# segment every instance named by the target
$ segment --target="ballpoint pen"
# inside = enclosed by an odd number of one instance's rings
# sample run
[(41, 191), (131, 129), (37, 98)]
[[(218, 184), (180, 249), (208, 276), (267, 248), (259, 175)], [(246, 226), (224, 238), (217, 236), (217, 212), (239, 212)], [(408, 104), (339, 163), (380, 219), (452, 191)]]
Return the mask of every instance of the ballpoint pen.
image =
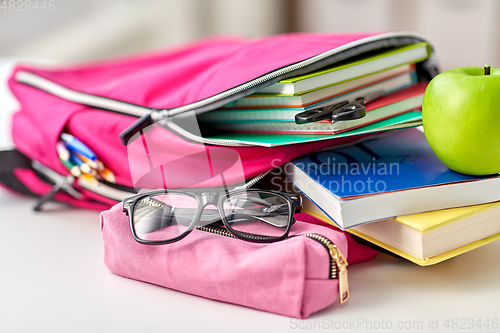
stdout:
[(350, 103), (346, 100), (335, 104), (305, 111), (295, 115), (295, 120), (296, 124), (304, 124), (312, 122), (316, 122), (329, 119), (332, 121), (345, 121), (363, 118), (366, 114), (365, 105), (370, 102), (384, 95), (386, 93), (382, 90), (373, 93), (364, 97), (359, 97)]
[(70, 157), (71, 162), (72, 162), (80, 168), (81, 172), (89, 174), (91, 174), (92, 170), (93, 169), (75, 154), (71, 152)]
[(91, 150), (88, 147), (75, 137), (67, 133), (63, 133), (61, 134), (61, 138), (66, 144), (67, 148), (71, 151), (75, 152), (93, 161), (95, 161), (97, 158), (96, 154)]
[(71, 159), (65, 160), (61, 158), (60, 159), (61, 163), (67, 168), (71, 175), (75, 177), (79, 177), (81, 174), (81, 168), (71, 161)]
[(70, 158), (70, 153), (65, 144), (63, 141), (59, 141), (56, 146), (57, 152), (60, 159), (64, 161), (68, 161)]

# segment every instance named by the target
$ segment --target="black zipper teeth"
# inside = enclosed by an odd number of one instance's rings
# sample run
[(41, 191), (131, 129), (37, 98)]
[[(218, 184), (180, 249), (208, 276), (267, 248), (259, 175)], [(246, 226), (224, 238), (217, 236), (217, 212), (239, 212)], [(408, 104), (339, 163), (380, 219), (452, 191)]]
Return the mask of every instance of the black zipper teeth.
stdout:
[(269, 173), (274, 170), (273, 169), (269, 170), (256, 176), (252, 179), (243, 185), (244, 188), (249, 189), (269, 174)]
[[(314, 233), (307, 233), (294, 236), (293, 237), (301, 236), (302, 237), (306, 237), (314, 240), (324, 246), (327, 251), (328, 255), (330, 259), (330, 279), (336, 279), (338, 276), (338, 269), (337, 264), (335, 260), (332, 256), (330, 252), (330, 247), (335, 246), (333, 242), (326, 237), (322, 235)], [(204, 226), (197, 226), (196, 229), (232, 238), (239, 239), (225, 228), (208, 225)], [(152, 199), (145, 199), (147, 200), (142, 200), (142, 202), (151, 206), (158, 207), (163, 204)], [(261, 236), (255, 235), (248, 235), (248, 237), (258, 240), (267, 240), (267, 238)]]
[[(336, 263), (334, 259), (331, 255), (329, 246), (334, 246), (334, 243), (324, 236), (318, 234), (312, 233), (307, 234), (301, 234), (296, 236), (299, 236), (309, 238), (314, 240), (323, 245), (327, 251), (330, 259), (330, 279), (336, 279), (338, 276), (338, 268)], [(237, 238), (226, 229), (220, 227), (208, 226), (200, 226), (195, 228), (196, 229), (216, 234), (228, 237)], [(265, 239), (264, 237), (254, 236), (255, 239)]]
[[(330, 259), (330, 279), (334, 279), (338, 278), (338, 268), (337, 264), (330, 251), (330, 248), (336, 245), (326, 237), (322, 235), (314, 233), (307, 233), (294, 236), (293, 237), (299, 236), (308, 238), (316, 241), (325, 247), (326, 250)], [(206, 226), (197, 226), (196, 229), (203, 231), (208, 232), (219, 235), (232, 238), (237, 239), (237, 237), (224, 228), (208, 225)], [(158, 207), (162, 204), (152, 199), (141, 200), (144, 203), (154, 207)], [(256, 235), (248, 235), (248, 237), (258, 240), (264, 240), (268, 238)]]
[(220, 227), (210, 226), (197, 226), (196, 229), (212, 233), (228, 237), (235, 238), (237, 238), (235, 236), (225, 229)]
[[(195, 227), (200, 230), (209, 232), (214, 233), (225, 236), (238, 239), (237, 237), (230, 233), (227, 229), (220, 227), (213, 226), (207, 225), (209, 226), (203, 226)], [(250, 234), (246, 234), (246, 237), (257, 240), (267, 240), (268, 238), (262, 236)]]

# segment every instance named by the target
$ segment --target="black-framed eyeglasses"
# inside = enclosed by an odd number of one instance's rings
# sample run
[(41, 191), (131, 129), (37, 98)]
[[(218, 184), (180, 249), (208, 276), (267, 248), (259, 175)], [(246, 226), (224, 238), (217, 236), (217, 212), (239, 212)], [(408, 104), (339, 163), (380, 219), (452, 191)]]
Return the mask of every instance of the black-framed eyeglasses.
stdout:
[(299, 195), (269, 190), (253, 189), (240, 189), (228, 191), (204, 190), (188, 189), (190, 190), (158, 190), (126, 198), (123, 203), (123, 209), (129, 217), (131, 230), (135, 240), (143, 244), (167, 244), (180, 240), (189, 234), (193, 229), (209, 226), (223, 227), (236, 237), (247, 241), (264, 243), (282, 240), (288, 236), (291, 226), (295, 221), (294, 214), (300, 211), (302, 202)]

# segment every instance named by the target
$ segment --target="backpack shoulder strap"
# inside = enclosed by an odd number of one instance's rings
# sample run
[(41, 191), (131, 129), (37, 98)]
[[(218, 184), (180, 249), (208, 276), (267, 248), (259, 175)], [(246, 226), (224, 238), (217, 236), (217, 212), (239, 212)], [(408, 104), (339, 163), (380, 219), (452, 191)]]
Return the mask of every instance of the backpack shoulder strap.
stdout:
[(28, 188), (15, 177), (13, 171), (18, 168), (32, 169), (31, 160), (16, 149), (11, 150), (6, 150), (0, 151), (0, 182), (7, 187), (12, 189), (18, 192), (28, 195), (34, 195)]

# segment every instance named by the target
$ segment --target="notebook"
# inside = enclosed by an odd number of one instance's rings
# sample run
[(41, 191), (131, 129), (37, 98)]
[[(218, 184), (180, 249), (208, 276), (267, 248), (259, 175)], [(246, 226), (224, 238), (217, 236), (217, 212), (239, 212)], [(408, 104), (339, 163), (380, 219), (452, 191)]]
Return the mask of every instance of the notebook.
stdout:
[(330, 135), (340, 133), (361, 127), (417, 109), (421, 109), (424, 94), (426, 87), (426, 83), (422, 83), (380, 98), (366, 105), (366, 115), (362, 118), (354, 120), (333, 122), (328, 120), (303, 124), (297, 124), (293, 121), (268, 121), (264, 120), (256, 121), (223, 121), (213, 124), (214, 128), (230, 131), (257, 133), (292, 134), (319, 134)]
[(224, 122), (261, 121), (294, 121), (296, 114), (304, 111), (335, 104), (346, 100), (351, 102), (360, 97), (365, 97), (375, 93), (381, 93), (390, 94), (416, 84), (416, 75), (408, 73), (384, 81), (343, 94), (306, 107), (267, 108), (243, 109), (219, 109), (201, 114), (196, 118), (202, 123), (208, 123), (213, 126), (218, 126)]
[(288, 79), (276, 83), (260, 90), (259, 93), (286, 94), (292, 94), (309, 91), (347, 81), (381, 71), (399, 66), (423, 61), (430, 57), (431, 53), (431, 49), (428, 43), (419, 43), (412, 45), (398, 48), (394, 50), (383, 52), (376, 55), (355, 61), (349, 61), (348, 63)]
[[(381, 248), (398, 255), (421, 266), (426, 266), (438, 263), (492, 242), (500, 238), (500, 201), (491, 203), (455, 208), (403, 216), (360, 225), (346, 230), (350, 233)], [(303, 204), (303, 211), (329, 224), (334, 224), (318, 207), (305, 197)]]
[(237, 132), (210, 132), (203, 135), (206, 138), (223, 141), (233, 144), (237, 144), (252, 145), (270, 147), (310, 142), (326, 140), (332, 140), (332, 146), (335, 145), (335, 139), (352, 136), (377, 133), (392, 130), (420, 126), (422, 123), (422, 113), (419, 111), (412, 111), (399, 115), (358, 128), (333, 135), (329, 134), (325, 135), (311, 134), (265, 134)]
[(416, 213), (486, 203), (500, 200), (500, 176), (469, 176), (457, 173), (449, 169), (437, 158), (428, 144), (422, 131), (415, 129), (407, 129), (393, 134), (342, 148), (316, 152), (291, 161), (284, 166), (283, 172), (292, 183), (342, 229), (347, 229), (364, 223)]
[(306, 107), (310, 105), (322, 102), (340, 95), (397, 77), (401, 80), (406, 80), (401, 84), (409, 84), (416, 81), (415, 64), (407, 64), (380, 72), (372, 74), (349, 81), (338, 83), (328, 87), (303, 93), (289, 94), (265, 94), (257, 93), (239, 99), (226, 105), (224, 108), (235, 109), (261, 108), (272, 107), (280, 108), (281, 107)]

